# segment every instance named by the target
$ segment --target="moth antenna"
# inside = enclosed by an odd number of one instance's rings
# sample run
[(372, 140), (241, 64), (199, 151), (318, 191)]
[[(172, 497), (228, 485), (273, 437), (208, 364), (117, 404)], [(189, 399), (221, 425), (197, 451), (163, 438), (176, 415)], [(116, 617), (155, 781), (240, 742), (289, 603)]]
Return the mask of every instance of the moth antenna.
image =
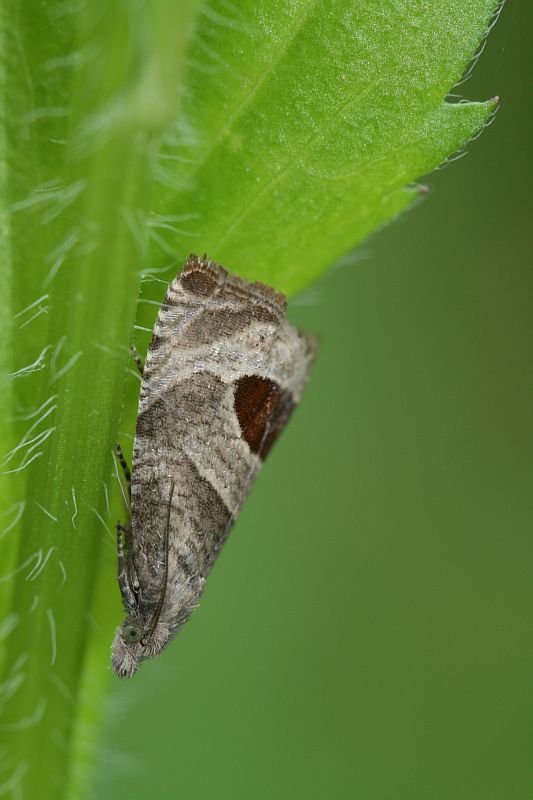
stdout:
[(169, 560), (168, 556), (169, 544), (170, 517), (171, 513), (172, 501), (175, 485), (174, 481), (172, 481), (170, 490), (165, 533), (164, 548), (165, 560), (163, 578), (163, 584), (160, 598), (156, 609), (151, 627), (148, 636), (149, 639), (152, 635), (158, 623), (162, 610), (167, 590), (168, 576), (168, 564)]

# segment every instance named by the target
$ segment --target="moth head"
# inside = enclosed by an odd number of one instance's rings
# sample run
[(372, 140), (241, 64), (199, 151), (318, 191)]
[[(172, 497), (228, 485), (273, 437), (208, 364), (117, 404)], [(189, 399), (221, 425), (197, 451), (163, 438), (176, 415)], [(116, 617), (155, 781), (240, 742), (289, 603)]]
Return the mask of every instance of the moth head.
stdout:
[(128, 619), (117, 629), (112, 648), (112, 670), (120, 677), (132, 677), (139, 667), (142, 661), (159, 653), (167, 643), (170, 637), (167, 626), (159, 622), (152, 631), (150, 624), (136, 619)]

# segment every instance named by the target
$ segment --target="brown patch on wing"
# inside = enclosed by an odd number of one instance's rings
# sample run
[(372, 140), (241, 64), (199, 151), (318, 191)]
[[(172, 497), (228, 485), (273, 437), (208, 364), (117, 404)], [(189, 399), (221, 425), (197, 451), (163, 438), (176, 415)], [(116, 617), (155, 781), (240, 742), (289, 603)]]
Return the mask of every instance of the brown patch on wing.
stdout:
[(236, 381), (234, 405), (241, 429), (243, 439), (247, 442), (252, 452), (264, 459), (291, 415), (295, 405), (291, 394), (269, 379), (254, 375), (246, 375)]
[(206, 256), (201, 257), (194, 255), (190, 255), (186, 262), (179, 278), (181, 286), (195, 295), (203, 297), (210, 297), (223, 287), (228, 275), (227, 271), (220, 265), (210, 261)]
[(227, 298), (254, 304), (269, 310), (271, 315), (279, 321), (286, 311), (287, 302), (284, 294), (259, 281), (251, 282), (239, 276), (229, 274), (227, 270), (219, 264), (208, 259), (206, 255), (202, 257), (191, 254), (186, 261), (183, 269), (179, 277), (179, 281), (182, 287), (194, 294), (201, 297), (208, 297), (216, 294), (220, 294)]
[(194, 270), (181, 277), (180, 282), (183, 288), (192, 293), (198, 296), (210, 296), (214, 294), (218, 284), (216, 278), (211, 274), (206, 271), (198, 271)]
[(169, 386), (162, 392), (137, 415), (136, 434), (149, 438), (160, 446), (164, 445), (173, 450), (176, 446), (176, 437), (180, 430), (176, 421), (186, 419), (191, 426), (200, 425), (213, 417), (222, 403), (228, 387), (221, 379), (206, 369)]
[(256, 303), (270, 309), (273, 314), (279, 319), (285, 313), (287, 305), (287, 301), (284, 294), (261, 282), (250, 282), (236, 275), (228, 275), (225, 285), (224, 290), (225, 295), (247, 302), (251, 300)]
[(183, 346), (203, 346), (216, 343), (221, 340), (230, 338), (244, 331), (254, 322), (278, 324), (278, 319), (268, 308), (257, 305), (250, 305), (237, 311), (227, 310), (221, 310), (214, 313), (210, 308), (192, 319), (190, 323), (180, 332), (179, 343)]
[(197, 545), (205, 554), (205, 560), (208, 568), (213, 564), (219, 549), (226, 539), (230, 529), (231, 514), (218, 493), (208, 480), (200, 475), (197, 467), (191, 459), (187, 459), (188, 469), (189, 494), (187, 500), (187, 509), (190, 516), (190, 529), (195, 531)]

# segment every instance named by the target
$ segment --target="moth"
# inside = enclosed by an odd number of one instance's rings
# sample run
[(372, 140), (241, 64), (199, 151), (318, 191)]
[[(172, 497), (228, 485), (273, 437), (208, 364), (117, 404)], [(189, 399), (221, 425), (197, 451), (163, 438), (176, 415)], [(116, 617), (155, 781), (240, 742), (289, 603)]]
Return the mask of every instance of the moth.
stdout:
[(125, 529), (118, 525), (118, 580), (126, 615), (124, 623), (117, 629), (112, 648), (112, 667), (117, 676), (132, 677), (142, 661), (160, 653), (196, 608), (207, 578), (267, 454), (298, 403), (310, 373), (316, 348), (316, 338), (298, 331), (286, 320), (286, 297), (260, 282), (250, 283), (203, 257), (190, 256), (178, 277), (173, 280), (160, 307), (143, 369), (131, 473), (123, 462), (130, 486), (131, 518)]

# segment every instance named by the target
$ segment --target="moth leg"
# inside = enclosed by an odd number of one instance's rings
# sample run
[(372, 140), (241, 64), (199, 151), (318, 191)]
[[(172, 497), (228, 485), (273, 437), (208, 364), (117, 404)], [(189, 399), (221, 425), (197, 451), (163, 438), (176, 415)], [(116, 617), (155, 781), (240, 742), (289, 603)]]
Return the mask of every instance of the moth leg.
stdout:
[(120, 464), (123, 470), (128, 490), (128, 494), (131, 504), (131, 472), (126, 461), (121, 448), (120, 444), (117, 442), (115, 445), (115, 451)]
[(127, 610), (133, 610), (137, 605), (137, 600), (133, 590), (130, 584), (127, 558), (124, 552), (123, 533), (127, 532), (120, 522), (116, 522), (117, 540), (118, 567), (117, 578), (119, 586)]
[(144, 366), (141, 358), (135, 346), (133, 344), (131, 347), (131, 355), (134, 361), (142, 378), (144, 370)]

